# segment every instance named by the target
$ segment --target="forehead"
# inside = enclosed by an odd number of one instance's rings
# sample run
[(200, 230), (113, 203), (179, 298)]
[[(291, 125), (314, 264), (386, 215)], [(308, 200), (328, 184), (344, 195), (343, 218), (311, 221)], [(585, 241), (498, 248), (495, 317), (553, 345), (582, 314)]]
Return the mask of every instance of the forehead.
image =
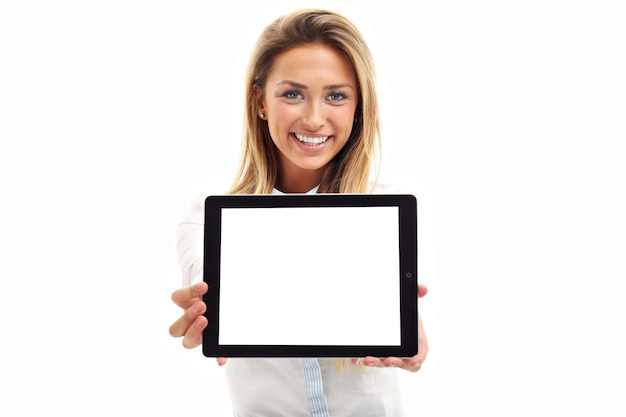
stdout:
[(335, 84), (336, 83), (347, 83), (353, 86), (357, 83), (354, 68), (348, 59), (342, 54), (335, 49), (327, 45), (319, 44), (308, 44), (296, 47), (280, 54), (276, 58), (271, 72), (268, 77), (268, 83), (271, 87), (273, 82), (279, 82), (286, 79), (307, 84), (314, 84), (318, 82)]

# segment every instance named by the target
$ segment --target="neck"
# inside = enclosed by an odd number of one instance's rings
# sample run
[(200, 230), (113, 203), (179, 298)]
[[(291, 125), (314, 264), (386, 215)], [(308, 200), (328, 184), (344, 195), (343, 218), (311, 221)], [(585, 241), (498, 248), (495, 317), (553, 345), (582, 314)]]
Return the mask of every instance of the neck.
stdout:
[(322, 177), (324, 173), (324, 169), (312, 170), (308, 170), (292, 166), (288, 168), (283, 167), (280, 171), (276, 186), (277, 189), (284, 193), (305, 193), (309, 191), (320, 184)]

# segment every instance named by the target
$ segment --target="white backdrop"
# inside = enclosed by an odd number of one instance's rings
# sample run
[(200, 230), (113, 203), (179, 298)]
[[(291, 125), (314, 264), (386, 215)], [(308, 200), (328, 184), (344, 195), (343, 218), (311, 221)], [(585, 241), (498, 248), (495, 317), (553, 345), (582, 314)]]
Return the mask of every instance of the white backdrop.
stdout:
[(625, 17), (617, 1), (474, 1), (401, 2), (323, 1), (204, 2), (196, 1), (7, 1), (0, 3), (0, 225), (1, 415), (24, 416), (58, 413), (68, 416), (143, 415), (230, 415), (223, 370), (197, 350), (187, 351), (166, 330), (178, 313), (169, 296), (181, 283), (175, 251), (175, 227), (196, 194), (223, 191), (234, 175), (239, 150), (243, 72), (252, 44), (264, 26), (280, 14), (305, 6), (326, 6), (344, 13), (360, 27), (376, 58), (384, 129), (383, 176), (415, 192), (420, 204), (420, 280), (431, 290), (420, 306), (430, 344), (429, 356), (419, 374), (400, 374), (409, 416), (625, 415), (626, 370), (623, 296), (626, 208), (624, 149), (626, 104)]

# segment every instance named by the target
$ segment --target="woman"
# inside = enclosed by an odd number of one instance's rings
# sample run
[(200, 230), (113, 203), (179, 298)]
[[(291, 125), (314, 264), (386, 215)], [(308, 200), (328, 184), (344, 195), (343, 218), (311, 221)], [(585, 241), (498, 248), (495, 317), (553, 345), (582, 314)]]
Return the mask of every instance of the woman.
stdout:
[[(230, 193), (266, 194), (271, 193), (341, 193), (390, 192), (390, 188), (371, 180), (370, 169), (376, 161), (380, 133), (374, 67), (371, 55), (358, 29), (343, 16), (327, 10), (300, 10), (276, 20), (265, 29), (256, 44), (246, 75), (246, 104), (242, 157), (239, 170)], [(366, 357), (362, 360), (302, 359), (218, 359), (220, 365), (227, 364), (225, 369), (235, 416), (399, 416), (403, 414), (396, 373), (394, 367), (416, 372), (429, 351), (420, 318), (419, 323), (419, 353), (410, 359)], [(184, 287), (172, 294), (173, 301), (185, 311), (170, 328), (170, 335), (183, 338), (183, 345), (190, 349), (201, 344), (202, 332), (207, 324), (202, 296), (208, 289), (202, 278), (202, 263), (204, 212), (204, 197), (200, 197), (193, 204), (189, 214), (179, 226), (178, 247)], [(427, 289), (419, 285), (418, 296), (425, 296)]]

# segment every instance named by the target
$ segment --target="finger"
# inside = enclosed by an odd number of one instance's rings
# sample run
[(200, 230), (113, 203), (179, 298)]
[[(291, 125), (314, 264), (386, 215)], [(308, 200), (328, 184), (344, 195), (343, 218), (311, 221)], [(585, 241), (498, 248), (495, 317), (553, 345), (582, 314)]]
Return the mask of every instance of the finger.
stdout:
[(188, 309), (196, 300), (202, 297), (208, 290), (208, 286), (206, 282), (201, 282), (201, 283), (180, 289), (173, 292), (171, 298), (174, 303), (178, 306), (184, 309)]
[(405, 361), (403, 359), (396, 357), (389, 357), (384, 359), (383, 358), (382, 362), (385, 367), (403, 367), (403, 365)]
[(416, 359), (417, 355), (409, 360), (402, 361), (404, 363), (400, 366), (401, 368), (411, 372), (416, 372), (420, 370), (421, 368), (422, 363), (420, 360)]
[(196, 321), (198, 317), (203, 315), (206, 310), (206, 304), (200, 300), (196, 300), (192, 306), (185, 310), (182, 316), (173, 323), (169, 328), (169, 332), (172, 337), (181, 337), (185, 335), (192, 324)]
[(225, 365), (227, 361), (227, 358), (221, 357), (217, 357), (219, 358), (216, 358), (218, 365), (221, 366)]
[(426, 358), (428, 351), (428, 344), (426, 340), (425, 336), (422, 336), (419, 341), (419, 350), (417, 354), (404, 363), (403, 368), (412, 372), (416, 372), (420, 370), (422, 365)]
[(365, 357), (364, 360), (364, 364), (368, 366), (379, 367), (403, 367), (403, 359), (396, 357), (379, 358), (373, 357)]
[(202, 343), (202, 333), (204, 329), (208, 323), (207, 319), (203, 316), (199, 316), (188, 329), (184, 336), (182, 344), (185, 348), (190, 349), (194, 348), (198, 346)]
[(379, 358), (370, 356), (368, 356), (363, 359), (363, 364), (367, 366), (376, 367), (384, 367), (383, 361)]
[(428, 288), (425, 286), (421, 284), (418, 284), (418, 297), (420, 298), (425, 296), (428, 292)]
[(427, 354), (428, 349), (427, 346), (420, 343), (420, 348), (418, 354), (417, 354), (408, 360), (410, 366), (416, 366), (421, 364), (425, 361)]
[(373, 362), (374, 366), (383, 367), (394, 367), (403, 369), (407, 370), (411, 372), (417, 372), (421, 367), (422, 362), (417, 355), (410, 359), (406, 359), (395, 357), (379, 358), (378, 362)]

